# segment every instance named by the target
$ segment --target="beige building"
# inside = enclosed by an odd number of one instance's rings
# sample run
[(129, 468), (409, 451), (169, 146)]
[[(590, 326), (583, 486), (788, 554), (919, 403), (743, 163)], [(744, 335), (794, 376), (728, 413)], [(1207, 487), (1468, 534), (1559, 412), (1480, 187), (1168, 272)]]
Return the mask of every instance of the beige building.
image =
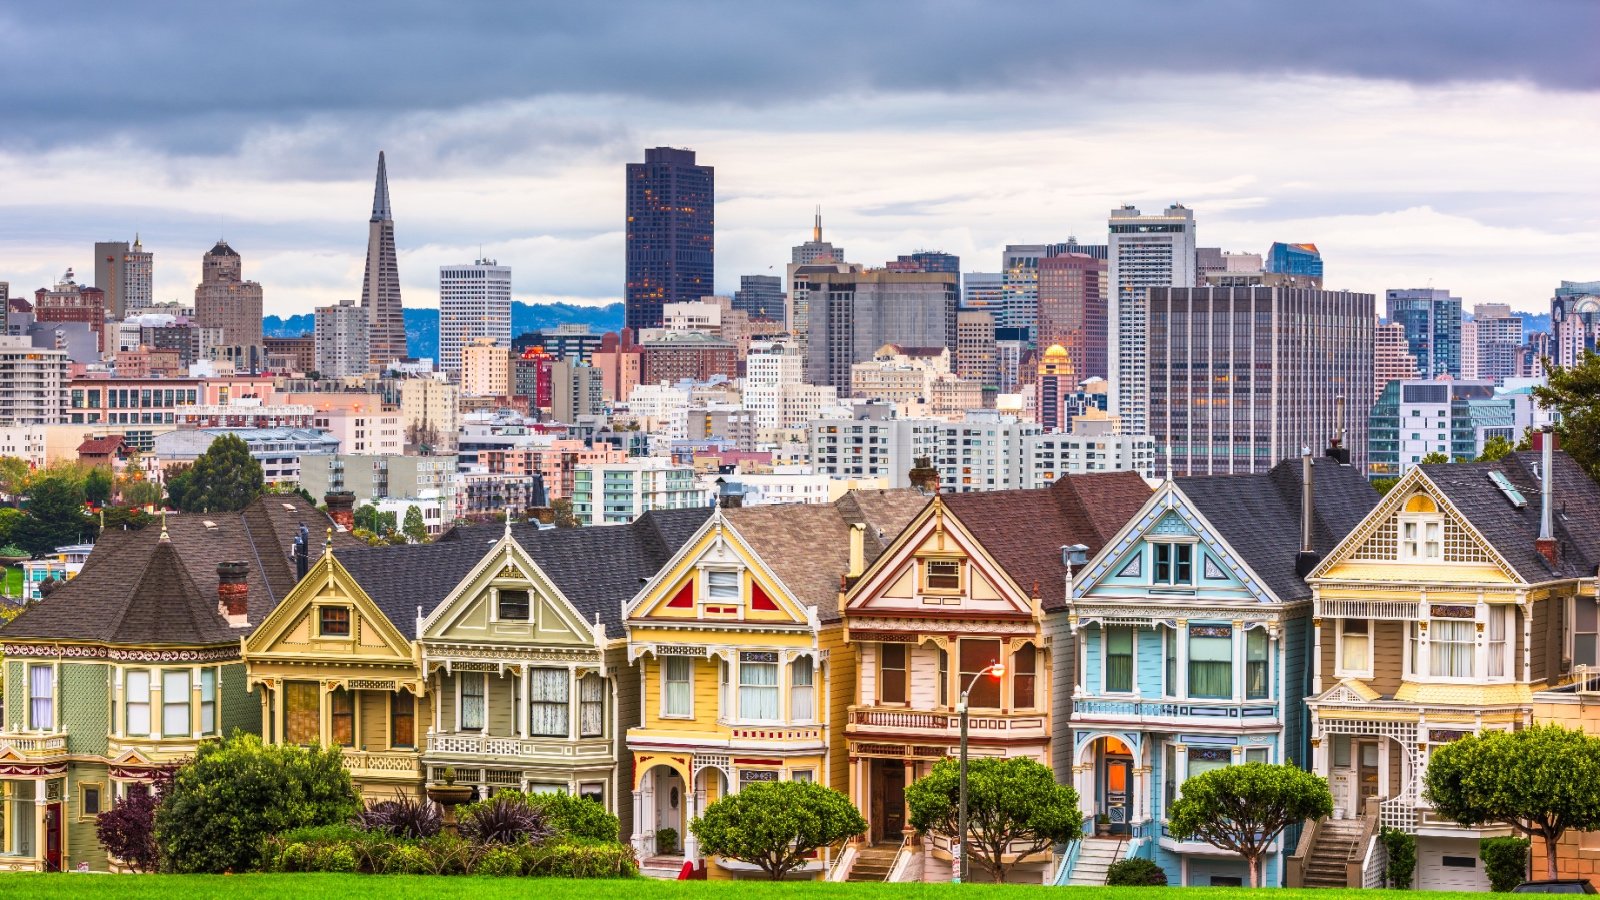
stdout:
[(237, 371), (250, 371), (264, 367), (265, 361), (262, 345), (263, 293), (260, 283), (242, 280), (242, 257), (224, 241), (219, 241), (202, 259), (202, 280), (195, 291), (195, 314), (200, 326), (220, 328), (222, 333), (221, 345), (216, 348), (217, 359), (233, 363)]
[(464, 346), (461, 352), (461, 393), (467, 396), (508, 396), (511, 392), (511, 367), (509, 351), (493, 338), (479, 337)]
[(1403, 323), (1377, 324), (1374, 333), (1374, 398), (1380, 396), (1388, 382), (1396, 380), (1411, 380), (1419, 377), (1416, 357), (1410, 353)]
[(851, 396), (900, 403), (928, 402), (931, 397), (933, 382), (938, 376), (951, 373), (950, 351), (945, 347), (923, 348), (902, 348), (893, 344), (885, 344), (875, 352), (872, 359), (851, 365)]
[(333, 408), (316, 412), (313, 419), (314, 426), (327, 431), (339, 440), (342, 453), (362, 455), (398, 455), (404, 452), (405, 434), (398, 411), (361, 411), (344, 408)]
[(0, 426), (0, 456), (13, 457), (23, 459), (35, 468), (43, 468), (48, 465), (47, 450), (47, 429), (40, 425), (7, 425)]
[(996, 359), (996, 337), (994, 315), (988, 311), (976, 310), (964, 310), (957, 313), (957, 332), (956, 373), (962, 378), (977, 381), (980, 385), (994, 385), (998, 383), (998, 373)]
[(370, 328), (367, 309), (346, 300), (337, 305), (318, 307), (315, 312), (315, 355), (317, 371), (325, 378), (344, 378), (366, 374), (370, 367)]
[(405, 443), (409, 446), (427, 444), (436, 451), (453, 449), (456, 445), (459, 417), (457, 403), (458, 391), (455, 385), (430, 378), (412, 378), (401, 382), (401, 421)]
[(977, 381), (946, 374), (935, 377), (929, 384), (928, 404), (930, 413), (937, 417), (960, 417), (970, 410), (980, 409), (984, 407), (983, 384)]

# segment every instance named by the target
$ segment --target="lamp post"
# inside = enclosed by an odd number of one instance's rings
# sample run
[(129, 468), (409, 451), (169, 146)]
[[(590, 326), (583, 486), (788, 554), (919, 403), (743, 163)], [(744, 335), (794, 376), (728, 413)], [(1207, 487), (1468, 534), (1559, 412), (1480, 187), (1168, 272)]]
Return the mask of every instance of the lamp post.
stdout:
[(991, 674), (997, 681), (1003, 677), (1006, 668), (999, 662), (994, 662), (977, 673), (961, 693), (957, 709), (960, 724), (958, 837), (954, 845), (952, 883), (961, 883), (965, 878), (967, 857), (965, 846), (968, 829), (967, 759), (968, 755), (968, 696), (970, 691), (984, 675)]

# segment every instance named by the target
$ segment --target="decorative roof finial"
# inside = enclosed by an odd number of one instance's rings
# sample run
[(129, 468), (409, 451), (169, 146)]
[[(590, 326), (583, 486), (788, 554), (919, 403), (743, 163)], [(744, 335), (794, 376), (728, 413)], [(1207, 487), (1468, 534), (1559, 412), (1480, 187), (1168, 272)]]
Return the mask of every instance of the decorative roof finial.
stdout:
[(332, 553), (332, 539), (333, 529), (330, 525), (326, 530), (325, 547), (325, 553)]
[(170, 542), (170, 536), (168, 532), (166, 518), (167, 514), (167, 510), (164, 505), (160, 511), (161, 521), (161, 525), (159, 537), (159, 542)]
[(511, 537), (512, 511), (512, 507), (508, 504), (505, 508), (505, 519), (504, 536), (508, 538)]

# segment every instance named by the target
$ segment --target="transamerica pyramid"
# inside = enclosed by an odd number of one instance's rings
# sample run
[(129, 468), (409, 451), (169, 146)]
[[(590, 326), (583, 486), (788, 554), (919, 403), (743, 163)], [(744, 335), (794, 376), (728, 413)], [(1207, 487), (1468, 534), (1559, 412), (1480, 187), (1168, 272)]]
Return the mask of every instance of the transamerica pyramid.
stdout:
[(382, 371), (396, 360), (407, 356), (407, 341), (397, 266), (393, 219), (390, 202), (384, 153), (379, 151), (373, 208), (369, 226), (369, 239), (361, 299), (361, 305), (366, 309), (370, 326), (370, 358), (374, 370)]

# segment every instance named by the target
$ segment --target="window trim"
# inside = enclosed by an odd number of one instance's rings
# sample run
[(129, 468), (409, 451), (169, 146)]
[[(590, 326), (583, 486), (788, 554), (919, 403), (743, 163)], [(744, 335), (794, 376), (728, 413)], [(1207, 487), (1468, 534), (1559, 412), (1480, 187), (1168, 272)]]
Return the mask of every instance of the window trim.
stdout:
[[(317, 612), (316, 621), (317, 639), (322, 640), (354, 641), (354, 622), (355, 616), (353, 606), (347, 603), (319, 603), (314, 606)], [(346, 632), (342, 634), (331, 634), (325, 631), (324, 613), (334, 610), (342, 610), (345, 614), (345, 622)]]
[[(707, 567), (703, 569), (705, 586), (704, 597), (704, 603), (726, 604), (731, 603), (737, 604), (743, 601), (743, 585), (740, 576), (741, 570), (736, 568)], [(713, 593), (713, 575), (729, 575), (733, 577), (734, 583), (734, 593), (730, 596), (719, 596)]]
[[(496, 587), (494, 591), (494, 597), (493, 610), (495, 623), (506, 623), (530, 626), (534, 626), (534, 599), (532, 590), (524, 588), (513, 588), (505, 589)], [(521, 618), (508, 618), (502, 614), (503, 597), (507, 590), (521, 594), (526, 598), (525, 613)]]
[(1374, 677), (1373, 658), (1375, 635), (1375, 619), (1359, 619), (1366, 623), (1366, 655), (1367, 665), (1365, 669), (1351, 669), (1344, 664), (1344, 650), (1345, 628), (1350, 619), (1337, 619), (1335, 629), (1335, 654), (1334, 671), (1335, 677), (1349, 677), (1369, 679)]
[[(911, 645), (897, 642), (880, 642), (875, 657), (876, 681), (876, 704), (882, 706), (909, 707), (911, 699)], [(901, 668), (891, 668), (886, 670), (902, 673), (902, 700), (887, 700), (884, 693), (885, 680), (882, 674), (886, 671), (884, 647), (893, 646), (901, 648), (903, 652), (903, 664)]]
[[(1109, 625), (1101, 628), (1101, 648), (1102, 664), (1101, 693), (1108, 695), (1128, 695), (1135, 694), (1139, 687), (1136, 669), (1138, 650), (1138, 635), (1133, 626), (1119, 625)], [(1127, 633), (1129, 640), (1129, 647), (1127, 655), (1129, 662), (1129, 680), (1127, 689), (1114, 689), (1110, 683), (1111, 636), (1114, 630)]]
[[(1168, 539), (1149, 542), (1151, 548), (1150, 573), (1150, 584), (1155, 587), (1166, 588), (1195, 588), (1195, 573), (1197, 540), (1186, 540)], [(1164, 579), (1158, 573), (1162, 564), (1159, 559), (1162, 548), (1170, 548), (1169, 552), (1171, 556), (1167, 563), (1168, 574)], [(1180, 581), (1179, 574), (1180, 566), (1187, 568), (1187, 579)], [(1187, 557), (1187, 561), (1179, 559), (1180, 548)]]
[[(660, 703), (658, 719), (689, 720), (694, 719), (695, 696), (695, 672), (694, 657), (678, 656), (662, 656), (660, 660)], [(683, 659), (687, 667), (687, 683), (688, 709), (685, 713), (670, 713), (667, 701), (668, 687), (667, 667), (669, 661)]]
[[(960, 559), (953, 557), (924, 558), (921, 567), (921, 588), (923, 593), (945, 595), (960, 594), (964, 592), (966, 586), (965, 569)], [(955, 587), (935, 587), (932, 583), (933, 574), (932, 567), (936, 564), (954, 566), (956, 582)], [(943, 575), (938, 577), (948, 577)]]
[[(462, 671), (455, 674), (455, 705), (456, 733), (463, 733), (468, 732), (480, 734), (486, 732), (488, 717), (488, 696), (489, 690), (486, 672), (473, 671)], [(467, 676), (475, 676), (481, 679), (481, 683), (483, 687), (483, 725), (469, 728), (465, 723), (464, 692), (465, 681)]]
[[(138, 667), (123, 669), (122, 700), (122, 734), (129, 737), (149, 737), (154, 730), (154, 723), (151, 697), (154, 680), (154, 669)], [(146, 726), (142, 731), (135, 731), (130, 727), (129, 720), (130, 706), (136, 704), (131, 698), (128, 677), (137, 673), (145, 674), (144, 699), (137, 704), (144, 707)]]
[[(78, 821), (94, 821), (99, 814), (109, 809), (106, 802), (108, 796), (105, 782), (99, 781), (79, 781), (78, 786)], [(92, 788), (97, 792), (97, 811), (93, 813), (87, 811), (85, 800), (86, 792)]]

